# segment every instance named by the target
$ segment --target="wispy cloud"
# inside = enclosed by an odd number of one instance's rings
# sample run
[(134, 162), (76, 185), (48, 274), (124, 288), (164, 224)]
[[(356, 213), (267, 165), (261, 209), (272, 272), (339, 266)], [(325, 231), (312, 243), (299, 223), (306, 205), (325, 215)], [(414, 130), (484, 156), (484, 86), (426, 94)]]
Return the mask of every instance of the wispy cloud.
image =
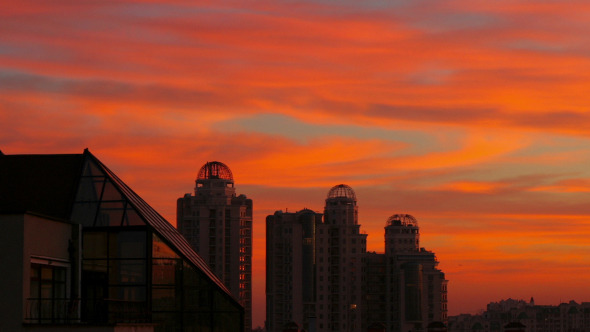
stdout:
[[(254, 199), (256, 253), (263, 255), (264, 217), (278, 209), (322, 208), (326, 192), (333, 185), (346, 182), (357, 190), (362, 227), (369, 233), (370, 250), (381, 250), (384, 220), (393, 213), (413, 213), (421, 222), (424, 246), (436, 252), (450, 280), (450, 314), (480, 307), (499, 296), (545, 298), (547, 303), (563, 296), (587, 301), (579, 276), (588, 271), (589, 182), (590, 98), (590, 48), (587, 40), (589, 4), (584, 1), (375, 1), (261, 1), (246, 3), (239, 1), (112, 1), (86, 2), (29, 0), (0, 5), (0, 148), (5, 153), (73, 153), (88, 147), (173, 223), (176, 198), (192, 190), (198, 168), (207, 161), (218, 160), (228, 163), (236, 178), (236, 188)], [(255, 275), (255, 287), (263, 294), (263, 274)], [(257, 312), (254, 323), (262, 324), (264, 314)], [(263, 307), (264, 298), (255, 298), (255, 307)], [(260, 257), (255, 270), (262, 271), (264, 263)], [(545, 287), (550, 283), (563, 285), (559, 288)], [(476, 287), (484, 279), (486, 288)]]

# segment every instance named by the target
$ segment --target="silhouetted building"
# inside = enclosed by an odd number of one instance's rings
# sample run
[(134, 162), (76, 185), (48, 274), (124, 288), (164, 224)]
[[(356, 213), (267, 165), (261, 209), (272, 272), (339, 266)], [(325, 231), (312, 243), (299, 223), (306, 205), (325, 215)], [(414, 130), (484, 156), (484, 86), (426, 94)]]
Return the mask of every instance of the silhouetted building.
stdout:
[(444, 323), (435, 321), (436, 322), (431, 322), (427, 327), (427, 331), (430, 332), (446, 332), (448, 331), (446, 326)]
[(367, 332), (385, 332), (386, 330), (386, 328), (384, 324), (380, 323), (373, 323), (367, 328)]
[(283, 332), (300, 332), (298, 324), (294, 322), (290, 322), (286, 324), (282, 331)]
[(341, 184), (331, 188), (325, 201), (324, 214), (324, 222), (318, 226), (316, 245), (318, 249), (316, 253), (318, 261), (317, 266), (317, 323), (318, 331), (360, 331), (362, 323), (361, 303), (363, 299), (362, 286), (363, 277), (362, 270), (363, 255), (366, 251), (366, 240), (367, 234), (361, 234), (358, 222), (358, 210), (355, 192), (347, 185)]
[(449, 317), (449, 332), (471, 332), (477, 330), (483, 332), (521, 331), (526, 332), (567, 332), (590, 331), (590, 301), (579, 304), (574, 301), (557, 305), (535, 305), (533, 298), (529, 301), (509, 299), (488, 303), (486, 311), (477, 315), (463, 314)]
[(0, 331), (45, 331), (243, 331), (244, 309), (233, 297), (228, 290), (190, 246), (181, 234), (91, 153), (85, 150), (83, 154), (63, 155), (0, 155), (0, 221), (2, 228), (0, 235), (0, 262), (3, 268), (0, 290)]
[[(385, 235), (386, 239), (386, 254), (366, 253), (366, 235), (360, 232), (356, 195), (350, 186), (341, 184), (331, 188), (327, 195), (322, 223), (321, 214), (306, 209), (295, 213), (277, 212), (267, 218), (267, 331), (279, 331), (279, 327), (292, 319), (308, 331), (366, 331), (383, 325), (384, 331), (424, 331), (430, 322), (446, 320), (446, 281), (443, 273), (435, 267), (438, 263), (433, 253), (419, 247), (419, 228), (416, 220), (408, 215), (394, 215), (387, 222)], [(315, 226), (315, 237), (313, 231), (304, 236), (302, 216), (309, 216), (307, 224)], [(313, 295), (312, 301), (301, 302), (299, 293)], [(300, 254), (313, 248), (313, 253), (305, 256)]]
[(513, 322), (506, 324), (504, 327), (504, 332), (525, 332), (525, 330), (526, 326), (523, 324), (519, 322)]
[(413, 216), (405, 214), (394, 214), (387, 221), (385, 229), (385, 252), (384, 256), (387, 263), (387, 279), (394, 282), (386, 288), (388, 300), (385, 312), (388, 316), (386, 321), (393, 331), (424, 330), (430, 322), (447, 322), (447, 281), (443, 272), (437, 269), (438, 262), (434, 253), (419, 246), (419, 229), (418, 222)]
[(213, 271), (225, 284), (245, 309), (245, 331), (251, 331), (252, 245), (252, 200), (243, 195), (236, 196), (233, 176), (230, 168), (220, 162), (209, 162), (201, 167), (197, 176), (194, 196), (189, 193), (178, 199), (177, 204), (177, 226), (179, 230), (186, 238), (194, 250), (206, 260)]
[(267, 331), (281, 331), (284, 326), (295, 321), (299, 322), (303, 330), (310, 331), (309, 327), (315, 325), (316, 280), (315, 276), (316, 264), (316, 228), (322, 221), (322, 214), (305, 209), (295, 213), (278, 211), (273, 215), (267, 217), (266, 234), (267, 267), (266, 271), (267, 323)]

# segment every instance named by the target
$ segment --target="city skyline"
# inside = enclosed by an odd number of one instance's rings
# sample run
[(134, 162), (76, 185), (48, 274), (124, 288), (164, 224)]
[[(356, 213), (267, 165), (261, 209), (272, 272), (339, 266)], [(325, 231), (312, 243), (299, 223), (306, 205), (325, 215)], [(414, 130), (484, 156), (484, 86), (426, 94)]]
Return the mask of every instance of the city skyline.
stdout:
[(240, 190), (253, 200), (253, 327), (264, 324), (264, 218), (279, 209), (321, 211), (326, 190), (342, 182), (355, 189), (360, 209), (359, 222), (368, 236), (367, 251), (383, 250), (383, 225), (393, 213), (407, 213), (421, 220), (421, 240), (436, 253), (448, 280), (449, 315), (477, 311), (496, 298), (534, 298), (538, 304), (557, 304), (562, 300), (589, 301), (590, 293), (585, 283), (590, 272), (590, 160), (588, 75), (590, 64), (588, 41), (590, 4), (579, 0), (565, 3), (549, 1), (439, 2), (430, 1), (296, 2), (275, 1), (206, 3), (174, 1), (162, 5), (143, 0), (104, 2), (45, 2), (5, 3), (0, 11), (0, 149), (4, 154), (77, 153), (87, 146), (174, 226), (178, 195), (191, 192), (199, 167), (208, 161), (219, 160), (230, 166)]
[(436, 269), (439, 263), (434, 252), (427, 250), (420, 241), (419, 222), (412, 216), (405, 214), (394, 214), (388, 218), (384, 233), (385, 244), (383, 253), (366, 252), (367, 234), (361, 234), (359, 230), (357, 198), (353, 188), (345, 184), (340, 184), (331, 188), (326, 197), (323, 214), (306, 209), (295, 212), (278, 211), (266, 217), (266, 277), (267, 318), (265, 326), (268, 331), (278, 331), (292, 321), (306, 331), (348, 331), (352, 332), (369, 331), (371, 326), (379, 325), (383, 327), (383, 332), (422, 331), (432, 324), (447, 324), (447, 281), (443, 271)]

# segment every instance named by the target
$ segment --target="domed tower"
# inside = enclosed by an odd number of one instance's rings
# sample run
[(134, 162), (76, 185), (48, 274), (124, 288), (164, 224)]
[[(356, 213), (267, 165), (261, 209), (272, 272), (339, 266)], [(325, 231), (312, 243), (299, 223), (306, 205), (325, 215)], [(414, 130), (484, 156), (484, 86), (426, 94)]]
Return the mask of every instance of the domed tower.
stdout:
[(236, 195), (233, 175), (229, 167), (223, 163), (218, 161), (204, 163), (197, 174), (194, 196), (188, 193), (177, 200), (177, 227), (198, 254), (208, 263), (210, 268), (224, 283), (245, 309), (245, 332), (251, 331), (251, 278), (252, 244), (252, 200), (243, 195)]
[(361, 234), (358, 222), (358, 212), (356, 194), (352, 188), (344, 184), (340, 184), (330, 188), (325, 202), (324, 215), (324, 223), (318, 226), (318, 231), (316, 237), (316, 257), (318, 261), (317, 278), (317, 305), (323, 308), (317, 316), (317, 325), (325, 327), (324, 331), (338, 332), (343, 331), (362, 331), (362, 287), (363, 256), (366, 252), (366, 240), (367, 234)]
[(324, 214), (326, 224), (337, 225), (358, 225), (358, 209), (355, 191), (349, 186), (342, 183), (331, 188), (327, 195)]
[(235, 192), (233, 175), (228, 166), (221, 162), (215, 161), (212, 162), (208, 162), (200, 168), (196, 181), (195, 194), (197, 199), (210, 203), (227, 204), (231, 204), (231, 198), (235, 196)]
[(408, 214), (395, 214), (388, 218), (385, 229), (385, 250), (387, 254), (391, 255), (404, 252), (414, 252), (419, 251), (419, 230), (418, 221), (412, 216)]

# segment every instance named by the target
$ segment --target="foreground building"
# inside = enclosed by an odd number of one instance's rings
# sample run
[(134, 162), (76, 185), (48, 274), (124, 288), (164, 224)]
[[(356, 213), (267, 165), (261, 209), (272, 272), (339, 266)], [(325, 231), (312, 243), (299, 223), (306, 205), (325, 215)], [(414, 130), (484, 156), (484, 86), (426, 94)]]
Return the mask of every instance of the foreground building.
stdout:
[(190, 246), (181, 234), (90, 152), (86, 149), (83, 154), (61, 155), (5, 155), (0, 152), (0, 220), (3, 230), (0, 234), (0, 262), (3, 267), (2, 283), (0, 283), (0, 331), (189, 331), (243, 331), (244, 310), (206, 263)]
[(267, 331), (281, 331), (288, 324), (294, 322), (307, 331), (366, 331), (381, 325), (387, 331), (423, 331), (433, 322), (446, 322), (446, 284), (444, 273), (437, 269), (437, 262), (434, 253), (419, 247), (419, 228), (416, 219), (411, 216), (396, 214), (387, 220), (385, 230), (385, 254), (366, 252), (367, 235), (360, 232), (356, 195), (350, 186), (337, 185), (328, 192), (323, 215), (307, 209), (293, 213), (279, 211), (267, 217)]
[(177, 226), (180, 232), (187, 239), (191, 246), (209, 265), (212, 271), (221, 279), (245, 310), (245, 332), (251, 331), (252, 281), (252, 200), (243, 195), (236, 195), (233, 176), (229, 167), (222, 163), (214, 161), (205, 163), (199, 171), (196, 181), (194, 195), (188, 193), (177, 200)]

